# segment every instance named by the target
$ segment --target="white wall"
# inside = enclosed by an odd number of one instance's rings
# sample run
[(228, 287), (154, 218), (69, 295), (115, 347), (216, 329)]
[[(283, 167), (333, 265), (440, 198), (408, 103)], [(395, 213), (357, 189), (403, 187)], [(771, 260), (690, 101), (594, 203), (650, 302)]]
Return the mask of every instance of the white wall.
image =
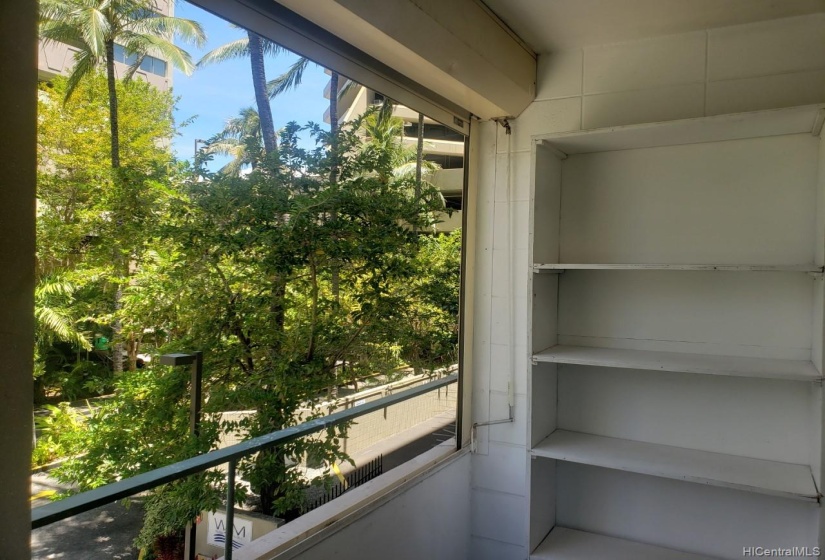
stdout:
[(390, 558), (394, 560), (456, 560), (475, 557), (468, 555), (470, 508), (470, 492), (467, 484), (470, 468), (470, 456), (466, 454), (422, 478), (399, 494), (354, 522), (335, 532), (298, 556), (286, 555), (278, 558), (299, 558), (303, 560), (356, 560)]
[[(539, 57), (538, 97), (518, 119), (511, 120), (512, 136), (495, 123), (481, 123), (479, 155), (474, 164), (479, 167), (475, 281), (475, 331), (473, 345), (473, 423), (507, 418), (507, 381), (515, 377), (515, 423), (477, 428), (476, 452), (472, 457), (472, 522), (471, 559), (523, 559), (527, 556), (528, 518), (526, 396), (529, 350), (526, 346), (529, 265), (527, 248), (532, 135), (801, 105), (825, 101), (825, 15), (820, 14), (610, 45), (603, 45)], [(810, 258), (810, 249), (789, 238), (788, 243)], [(797, 224), (808, 235), (813, 224), (803, 220)], [(755, 382), (754, 391), (758, 394), (764, 387)], [(800, 442), (788, 442), (800, 453)]]

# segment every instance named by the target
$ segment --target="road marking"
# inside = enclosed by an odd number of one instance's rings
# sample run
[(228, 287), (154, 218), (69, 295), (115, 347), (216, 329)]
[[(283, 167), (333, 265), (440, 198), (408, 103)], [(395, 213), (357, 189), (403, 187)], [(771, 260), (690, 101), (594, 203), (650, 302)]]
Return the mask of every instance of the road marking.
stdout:
[(44, 490), (32, 496), (31, 495), (30, 501), (34, 501), (38, 499), (52, 496), (58, 493), (54, 490)]

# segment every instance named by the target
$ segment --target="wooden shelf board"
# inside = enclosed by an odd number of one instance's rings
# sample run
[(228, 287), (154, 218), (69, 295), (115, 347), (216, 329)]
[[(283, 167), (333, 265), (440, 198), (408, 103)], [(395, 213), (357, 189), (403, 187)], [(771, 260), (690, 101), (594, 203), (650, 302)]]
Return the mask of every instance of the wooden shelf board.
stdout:
[(591, 263), (536, 263), (533, 268), (539, 272), (546, 271), (553, 272), (567, 270), (663, 270), (686, 271), (722, 271), (745, 272), (792, 272), (823, 273), (823, 267), (810, 264), (780, 265), (744, 265), (722, 264), (657, 264), (619, 263), (613, 264)]
[(561, 430), (557, 430), (530, 451), (535, 456), (653, 476), (794, 499), (816, 502), (818, 495), (809, 466), (750, 458), (635, 441)]
[(535, 140), (541, 144), (545, 144), (564, 155), (711, 142), (802, 133), (817, 133), (816, 128), (823, 105), (809, 105), (788, 108), (705, 117), (665, 122), (623, 126), (535, 136)]
[(530, 556), (530, 560), (592, 560), (596, 559), (609, 560), (710, 560), (712, 558), (627, 540), (556, 526), (539, 546)]
[(535, 361), (542, 362), (660, 371), (773, 379), (795, 381), (819, 381), (823, 378), (811, 361), (757, 358), (670, 352), (579, 346), (557, 345), (533, 355)]

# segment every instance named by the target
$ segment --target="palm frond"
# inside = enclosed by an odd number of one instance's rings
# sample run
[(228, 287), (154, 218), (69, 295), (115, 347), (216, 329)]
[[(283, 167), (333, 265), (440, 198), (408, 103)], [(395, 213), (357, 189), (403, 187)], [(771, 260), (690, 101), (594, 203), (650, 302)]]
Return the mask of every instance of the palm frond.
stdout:
[(39, 32), (39, 36), (44, 45), (50, 45), (62, 43), (73, 46), (82, 46), (82, 38), (74, 27), (63, 24), (59, 22), (54, 22), (48, 21), (40, 23)]
[(138, 34), (162, 36), (169, 38), (175, 37), (187, 44), (192, 44), (200, 47), (205, 44), (206, 38), (206, 34), (199, 22), (193, 20), (168, 16), (155, 16), (138, 20), (130, 24), (129, 29)]
[(197, 64), (200, 67), (233, 59), (245, 57), (249, 55), (249, 42), (248, 37), (244, 37), (220, 46), (205, 54)]
[(346, 78), (344, 84), (340, 89), (338, 95), (338, 99), (340, 100), (352, 91), (363, 87), (362, 85), (350, 79)]
[(35, 289), (35, 315), (38, 339), (42, 342), (47, 343), (56, 339), (71, 343), (86, 349), (91, 349), (91, 345), (84, 334), (76, 328), (70, 312), (65, 306), (71, 303), (72, 297), (76, 289), (75, 285), (58, 275), (42, 278)]
[(69, 8), (65, 1), (57, 0), (41, 0), (38, 4), (38, 11), (39, 23), (50, 22), (56, 22), (65, 20), (69, 12), (68, 8)]
[(88, 75), (94, 72), (95, 68), (98, 66), (98, 62), (92, 54), (85, 50), (82, 50), (75, 55), (75, 64), (71, 71), (66, 83), (66, 90), (64, 96), (64, 101), (68, 101), (81, 81)]
[(295, 89), (301, 84), (303, 75), (309, 63), (308, 59), (301, 57), (294, 63), (290, 67), (285, 73), (266, 83), (267, 96), (271, 99), (287, 91)]
[(43, 300), (50, 296), (63, 296), (68, 297), (74, 294), (76, 289), (75, 285), (57, 276), (58, 277), (49, 277), (41, 281), (35, 289), (35, 299)]
[(173, 66), (188, 75), (194, 71), (195, 66), (189, 53), (166, 38), (147, 34), (127, 33), (120, 38), (127, 52), (152, 56), (166, 60)]
[(94, 7), (90, 7), (76, 12), (75, 17), (80, 24), (80, 33), (87, 49), (98, 58), (105, 56), (106, 40), (110, 38), (112, 30), (110, 23), (102, 12)]

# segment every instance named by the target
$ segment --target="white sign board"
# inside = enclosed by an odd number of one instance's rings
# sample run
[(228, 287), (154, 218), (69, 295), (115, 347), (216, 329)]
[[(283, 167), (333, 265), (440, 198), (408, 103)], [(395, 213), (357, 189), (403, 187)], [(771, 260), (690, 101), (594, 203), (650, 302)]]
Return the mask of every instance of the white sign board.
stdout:
[[(208, 514), (208, 520), (207, 543), (216, 546), (223, 548), (225, 546), (226, 532), (226, 514), (221, 512), (214, 512)], [(236, 516), (233, 523), (233, 549), (237, 549), (252, 542), (252, 520), (244, 519), (240, 519)]]

